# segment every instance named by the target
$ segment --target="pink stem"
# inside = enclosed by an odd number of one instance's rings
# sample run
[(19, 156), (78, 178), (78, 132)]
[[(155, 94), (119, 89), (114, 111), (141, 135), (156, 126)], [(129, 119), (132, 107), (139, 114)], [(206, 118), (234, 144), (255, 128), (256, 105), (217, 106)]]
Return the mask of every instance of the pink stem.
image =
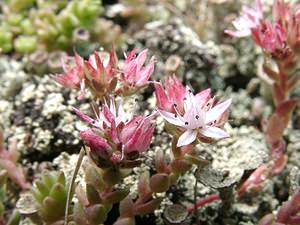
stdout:
[(210, 195), (206, 197), (202, 198), (198, 200), (197, 199), (196, 206), (194, 206), (187, 208), (187, 211), (190, 213), (192, 213), (195, 209), (210, 203), (216, 201), (216, 200), (220, 200), (220, 196), (217, 194), (214, 194)]

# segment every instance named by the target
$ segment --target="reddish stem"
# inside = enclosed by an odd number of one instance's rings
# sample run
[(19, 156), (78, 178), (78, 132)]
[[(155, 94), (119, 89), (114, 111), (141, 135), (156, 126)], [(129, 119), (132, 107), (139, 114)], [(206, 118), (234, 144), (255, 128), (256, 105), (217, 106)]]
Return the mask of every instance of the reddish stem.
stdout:
[(215, 200), (220, 200), (220, 196), (217, 194), (214, 194), (210, 195), (206, 197), (202, 198), (198, 200), (197, 199), (196, 206), (194, 206), (187, 208), (187, 211), (190, 213), (192, 213), (195, 209), (203, 206), (212, 202), (217, 201)]

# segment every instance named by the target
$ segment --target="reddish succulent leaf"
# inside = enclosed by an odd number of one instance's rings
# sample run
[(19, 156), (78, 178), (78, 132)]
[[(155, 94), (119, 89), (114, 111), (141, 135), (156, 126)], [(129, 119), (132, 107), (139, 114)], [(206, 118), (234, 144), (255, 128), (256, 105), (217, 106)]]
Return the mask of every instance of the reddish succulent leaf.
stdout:
[(165, 192), (169, 189), (170, 185), (170, 179), (168, 174), (164, 173), (156, 173), (158, 174), (154, 174), (150, 179), (150, 186), (152, 191), (156, 193), (160, 193)]
[(119, 207), (120, 217), (132, 217), (134, 216), (133, 211), (133, 205), (134, 207), (132, 199), (128, 196), (126, 198), (121, 201)]
[(141, 197), (145, 196), (149, 193), (151, 193), (151, 190), (149, 184), (149, 173), (145, 172), (145, 173), (141, 175), (140, 180), (139, 178), (138, 189), (139, 197)]
[(271, 146), (274, 143), (278, 142), (281, 138), (283, 134), (285, 127), (286, 129), (286, 124), (284, 120), (278, 114), (274, 113), (275, 114), (272, 114), (268, 121), (265, 133), (268, 142)]
[(300, 75), (299, 74), (295, 76), (293, 76), (293, 77), (289, 79), (288, 84), (288, 91), (290, 91), (296, 86), (300, 79)]
[(30, 184), (26, 182), (26, 181), (25, 177), (21, 168), (19, 168), (11, 161), (3, 159), (0, 159), (0, 167), (6, 170), (10, 179), (20, 186), (20, 187), (24, 189), (28, 189), (30, 188)]
[(238, 189), (238, 193), (240, 194), (245, 192), (251, 188), (256, 188), (260, 187), (260, 186), (265, 179), (268, 174), (268, 169), (266, 165), (264, 164), (263, 164), (254, 171), (244, 183), (242, 183)]
[(274, 165), (273, 166), (272, 174), (277, 174), (281, 172), (285, 167), (288, 160), (288, 156), (287, 155), (283, 155), (277, 160), (276, 160)]
[(160, 204), (162, 200), (162, 198), (155, 198), (157, 199), (153, 199), (146, 203), (136, 206), (135, 206), (134, 210), (134, 214), (137, 215), (144, 215), (150, 213), (151, 213), (156, 209), (157, 209)]
[(76, 198), (77, 197), (79, 201), (82, 206), (86, 206), (90, 204), (89, 203), (84, 191), (80, 185), (79, 185), (75, 187), (77, 188), (75, 190), (76, 194)]
[(291, 201), (293, 206), (294, 206), (291, 213), (294, 215), (297, 214), (300, 207), (300, 189), (299, 187), (293, 195), (290, 201)]
[(155, 158), (155, 166), (157, 173), (163, 173), (168, 171), (166, 171), (167, 169), (167, 164), (166, 166), (165, 156), (162, 150), (160, 150), (156, 153)]
[(259, 222), (258, 225), (270, 225), (274, 223), (272, 223), (274, 220), (274, 215), (272, 214), (267, 214), (269, 215), (265, 215)]
[(272, 90), (273, 98), (275, 105), (277, 105), (284, 101), (285, 97), (285, 95), (280, 86), (279, 86), (276, 82), (273, 86)]
[(281, 104), (277, 106), (276, 111), (277, 114), (281, 117), (285, 118), (287, 124), (289, 120), (291, 115), (294, 110), (296, 106), (298, 101), (294, 99), (292, 99), (281, 103)]
[(293, 225), (300, 225), (300, 216), (298, 215), (294, 216), (291, 216), (288, 221), (288, 224)]
[(279, 76), (278, 73), (273, 70), (264, 63), (263, 66), (263, 70), (268, 76), (270, 78), (273, 80), (277, 81), (279, 80)]
[(277, 215), (277, 222), (286, 223), (287, 223), (288, 220), (291, 215), (291, 214), (293, 207), (293, 206), (290, 201), (286, 201), (288, 202), (284, 202), (280, 208)]

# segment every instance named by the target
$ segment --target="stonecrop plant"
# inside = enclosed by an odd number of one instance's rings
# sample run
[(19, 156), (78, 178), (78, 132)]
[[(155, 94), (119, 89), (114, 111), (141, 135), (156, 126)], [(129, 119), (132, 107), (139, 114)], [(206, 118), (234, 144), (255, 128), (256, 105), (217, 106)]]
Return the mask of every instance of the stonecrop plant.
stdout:
[[(79, 100), (83, 100), (89, 90), (94, 99), (91, 105), (94, 116), (90, 116), (76, 108), (72, 108), (77, 116), (89, 127), (80, 131), (80, 137), (88, 148), (87, 152), (91, 163), (86, 172), (87, 187), (83, 192), (81, 187), (77, 186), (77, 195), (79, 202), (74, 207), (72, 218), (79, 224), (97, 224), (105, 222), (113, 204), (120, 202), (120, 216), (114, 225), (125, 225), (135, 224), (135, 216), (151, 213), (158, 207), (162, 199), (155, 194), (168, 191), (186, 171), (192, 168), (193, 164), (197, 165), (202, 161), (194, 152), (194, 148), (197, 143), (202, 142), (211, 143), (217, 140), (230, 137), (222, 127), (227, 121), (229, 107), (231, 103), (231, 99), (221, 102), (211, 95), (211, 90), (207, 89), (194, 95), (190, 87), (186, 86), (174, 75), (165, 79), (165, 89), (161, 82), (149, 80), (154, 70), (155, 61), (154, 57), (147, 61), (147, 49), (137, 54), (135, 50), (125, 55), (124, 63), (120, 64), (115, 52), (108, 54), (101, 52), (95, 52), (86, 60), (77, 55), (65, 58), (63, 65), (64, 73), (54, 76), (55, 80), (65, 87), (79, 90)], [(165, 120), (166, 131), (171, 135), (173, 140), (171, 146), (172, 157), (166, 157), (166, 153), (161, 150), (157, 151), (154, 159), (155, 173), (146, 172), (140, 179), (138, 187), (138, 198), (131, 198), (128, 187), (121, 188), (120, 185), (125, 177), (129, 175), (128, 170), (138, 167), (142, 162), (140, 158), (141, 154), (149, 149), (154, 135), (156, 116), (162, 116)], [(137, 93), (147, 86), (154, 83), (157, 109), (148, 115), (140, 115), (133, 113), (125, 112), (123, 105), (127, 98)], [(83, 215), (79, 218), (76, 214)]]
[[(28, 181), (18, 161), (19, 157), (15, 141), (6, 150), (4, 136), (0, 129), (0, 225), (6, 221), (4, 198), (7, 190), (7, 178), (24, 191), (29, 189), (35, 202), (33, 210), (26, 214), (30, 219), (38, 224), (59, 225), (63, 224), (94, 225), (104, 224), (125, 225), (135, 225), (138, 217), (152, 213), (161, 206), (166, 192), (170, 192), (185, 174), (195, 175), (194, 200), (192, 207), (180, 206), (186, 214), (195, 212), (194, 222), (198, 223), (198, 208), (217, 200), (222, 200), (222, 205), (219, 209), (220, 215), (227, 219), (231, 217), (232, 203), (247, 192), (261, 190), (265, 180), (269, 179), (283, 171), (288, 161), (284, 133), (289, 125), (298, 100), (291, 97), (295, 87), (300, 79), (298, 64), (300, 53), (300, 6), (281, 0), (274, 0), (271, 19), (264, 15), (262, 0), (257, 0), (253, 7), (243, 7), (240, 17), (233, 21), (234, 30), (226, 30), (225, 33), (233, 37), (242, 37), (251, 36), (255, 44), (262, 48), (264, 60), (262, 67), (265, 76), (261, 77), (267, 85), (272, 97), (273, 109), (268, 118), (262, 118), (261, 129), (269, 151), (269, 160), (265, 163), (261, 162), (251, 169), (251, 173), (247, 175), (246, 169), (240, 172), (241, 176), (229, 184), (216, 186), (205, 184), (213, 190), (213, 194), (197, 200), (197, 184), (201, 173), (208, 173), (213, 182), (223, 176), (221, 184), (232, 171), (215, 170), (207, 172), (203, 167), (213, 165), (213, 161), (206, 160), (199, 153), (199, 145), (206, 147), (216, 142), (230, 137), (225, 125), (228, 121), (232, 99), (213, 96), (211, 87), (195, 93), (191, 86), (185, 84), (174, 74), (166, 76), (160, 80), (152, 80), (157, 58), (148, 56), (149, 50), (145, 49), (140, 52), (133, 50), (120, 59), (114, 49), (110, 52), (98, 51), (85, 57), (76, 53), (72, 56), (62, 56), (62, 73), (51, 76), (55, 82), (65, 88), (75, 90), (77, 97), (76, 107), (72, 105), (72, 111), (80, 122), (78, 126), (82, 147), (72, 176), (61, 171), (36, 176), (32, 186)], [(259, 225), (300, 225), (300, 191), (299, 186), (287, 201), (283, 202), (278, 211), (266, 215), (259, 221)], [(151, 87), (156, 101), (152, 110), (129, 110), (127, 106), (129, 101), (136, 98), (145, 88), (149, 88), (147, 94), (151, 95)], [(163, 132), (171, 139), (167, 150), (153, 141), (160, 138), (161, 133), (156, 126), (160, 119), (163, 123)], [(91, 0), (96, 4), (91, 16), (77, 19), (87, 25), (97, 17), (100, 3)], [(132, 188), (124, 180), (134, 174), (135, 170), (142, 170)], [(73, 31), (76, 27), (71, 18), (65, 17), (63, 12), (69, 8), (59, 11), (63, 18), (63, 22)], [(90, 1), (84, 1), (80, 8), (80, 1), (76, 1), (76, 5), (68, 9), (73, 12), (88, 7)], [(78, 174), (80, 167), (84, 174), (79, 182), (75, 179)], [(90, 110), (82, 109), (81, 104), (90, 103)], [(143, 168), (146, 159), (150, 157), (150, 162)], [(55, 29), (56, 37), (61, 34)], [(135, 194), (131, 190), (137, 186)], [(46, 39), (51, 43), (55, 39)], [(166, 224), (182, 224), (176, 222)], [(35, 1), (29, 1), (30, 6)], [(11, 51), (12, 46), (6, 50)]]
[(241, 16), (234, 20), (233, 24), (236, 30), (225, 30), (226, 33), (234, 37), (240, 37), (251, 36), (255, 43), (263, 49), (264, 57), (263, 70), (267, 77), (266, 81), (271, 90), (274, 107), (273, 113), (266, 119), (262, 122), (262, 126), (268, 146), (270, 150), (270, 159), (268, 164), (264, 164), (255, 171), (244, 184), (240, 186), (239, 192), (243, 192), (250, 188), (259, 188), (263, 181), (269, 176), (275, 175), (282, 171), (286, 164), (288, 158), (285, 152), (285, 142), (283, 138), (283, 134), (289, 123), (293, 112), (296, 106), (298, 100), (291, 97), (292, 91), (300, 79), (300, 75), (298, 71), (299, 49), (300, 40), (299, 37), (300, 31), (299, 26), (300, 22), (299, 5), (294, 5), (290, 2), (282, 0), (275, 0), (273, 4), (272, 14), (272, 18), (265, 18), (263, 11), (263, 1), (257, 0), (254, 7), (244, 7), (242, 11)]

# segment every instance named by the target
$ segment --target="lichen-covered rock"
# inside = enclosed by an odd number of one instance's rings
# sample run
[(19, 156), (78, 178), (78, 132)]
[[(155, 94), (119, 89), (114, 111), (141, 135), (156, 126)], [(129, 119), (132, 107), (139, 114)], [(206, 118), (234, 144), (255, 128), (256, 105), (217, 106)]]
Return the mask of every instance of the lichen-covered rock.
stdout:
[(296, 166), (299, 166), (300, 158), (300, 130), (292, 129), (290, 129), (288, 133), (289, 133), (288, 138), (287, 153), (289, 156), (289, 164)]
[(233, 126), (251, 125), (255, 124), (259, 125), (262, 118), (266, 117), (270, 114), (271, 110), (271, 106), (268, 106), (265, 102), (263, 98), (257, 97), (252, 98), (248, 92), (246, 90), (242, 89), (236, 92), (233, 92), (229, 89), (228, 89), (224, 92), (217, 93), (217, 95), (224, 96), (224, 95), (229, 97), (232, 98), (232, 103), (230, 109), (230, 124)]
[(253, 41), (248, 38), (242, 39), (234, 39), (229, 43), (224, 44), (220, 45), (220, 57), (218, 57), (218, 74), (224, 78), (230, 84), (236, 86), (238, 85), (239, 87), (247, 85), (251, 77), (255, 77), (257, 69), (257, 60), (261, 53), (261, 49), (254, 44)]
[[(23, 87), (19, 94), (15, 96), (14, 101), (1, 101), (0, 108), (1, 118), (0, 122), (6, 131), (7, 135), (16, 139), (18, 143), (18, 148), (24, 155), (33, 154), (31, 160), (36, 160), (45, 155), (54, 155), (64, 151), (77, 151), (79, 148), (79, 133), (78, 129), (82, 126), (80, 121), (72, 112), (71, 106), (78, 106), (78, 103), (76, 91), (70, 91), (63, 88), (54, 82), (49, 76), (39, 77), (34, 76), (31, 80), (23, 84)], [(87, 104), (80, 104), (81, 108), (86, 109), (90, 106)]]
[[(140, 31), (134, 36), (134, 40), (136, 40), (146, 47), (153, 51), (158, 59), (158, 61), (166, 61), (170, 55), (177, 55), (181, 58), (183, 66), (182, 74), (177, 74), (180, 76), (184, 76), (185, 79), (192, 83), (195, 88), (202, 88), (208, 85), (216, 89), (222, 87), (222, 78), (214, 72), (214, 67), (217, 63), (216, 59), (219, 51), (215, 44), (211, 42), (205, 44), (201, 42), (198, 36), (191, 28), (187, 26), (178, 18), (173, 18), (167, 23), (156, 21), (145, 25), (145, 29)], [(163, 71), (163, 65), (161, 65), (162, 69), (158, 69), (160, 75), (159, 79), (162, 79)]]
[(7, 99), (14, 96), (20, 89), (21, 88), (23, 83), (28, 77), (28, 76), (23, 70), (23, 64), (13, 59), (9, 59), (8, 57), (1, 56), (0, 59), (0, 99), (2, 100)]
[(239, 182), (244, 173), (244, 172), (255, 169), (268, 159), (268, 150), (264, 140), (263, 134), (252, 127), (241, 126), (243, 127), (232, 129), (227, 129), (231, 137), (227, 139), (220, 141), (213, 145), (199, 145), (199, 151), (207, 151), (211, 156), (212, 162), (206, 166), (198, 170), (198, 178), (203, 184), (216, 189), (229, 187)]

